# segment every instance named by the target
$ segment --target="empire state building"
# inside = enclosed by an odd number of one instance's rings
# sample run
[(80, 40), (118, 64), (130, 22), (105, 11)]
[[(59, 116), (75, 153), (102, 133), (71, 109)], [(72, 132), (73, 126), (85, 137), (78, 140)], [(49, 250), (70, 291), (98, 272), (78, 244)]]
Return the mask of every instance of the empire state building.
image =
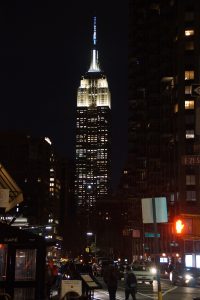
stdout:
[(111, 173), (111, 138), (110, 134), (111, 120), (111, 98), (107, 78), (103, 71), (101, 69), (99, 64), (96, 37), (96, 17), (94, 17), (93, 30), (93, 39), (91, 55), (91, 61), (89, 69), (81, 78), (80, 85), (78, 89), (77, 96), (76, 134), (76, 158), (75, 191), (76, 200), (78, 211), (83, 213), (88, 211), (92, 212), (97, 206), (99, 204), (107, 199), (110, 193)]

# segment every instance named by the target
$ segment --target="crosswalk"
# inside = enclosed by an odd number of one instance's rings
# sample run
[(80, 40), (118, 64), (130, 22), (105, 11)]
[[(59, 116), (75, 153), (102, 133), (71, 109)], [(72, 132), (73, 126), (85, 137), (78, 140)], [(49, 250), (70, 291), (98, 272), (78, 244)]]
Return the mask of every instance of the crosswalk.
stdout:
[[(145, 284), (138, 284), (137, 300), (138, 299), (147, 299), (145, 300), (152, 299), (157, 299), (158, 290), (157, 287), (157, 282), (155, 281), (154, 280), (153, 284), (143, 283)], [(94, 293), (94, 299), (97, 300), (107, 300), (110, 298), (106, 289), (99, 289), (101, 290), (96, 290)], [(162, 294), (163, 296), (175, 289), (178, 288), (173, 286), (172, 286), (170, 282), (166, 280), (167, 281), (163, 280), (161, 284), (161, 288)], [(125, 299), (124, 290), (123, 284), (120, 283), (118, 287), (118, 288), (116, 296), (116, 300), (123, 300)]]
[[(94, 296), (94, 300), (108, 300), (109, 298), (108, 292), (103, 290), (97, 290), (99, 291), (95, 291)], [(118, 290), (116, 297), (116, 300), (124, 300), (124, 295), (121, 294), (121, 296)]]

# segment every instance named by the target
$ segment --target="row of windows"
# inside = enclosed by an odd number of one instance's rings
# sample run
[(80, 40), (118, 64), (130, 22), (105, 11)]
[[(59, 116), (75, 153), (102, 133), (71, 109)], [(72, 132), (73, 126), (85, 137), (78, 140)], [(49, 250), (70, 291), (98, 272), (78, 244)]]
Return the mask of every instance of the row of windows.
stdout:
[[(88, 169), (90, 169), (87, 164), (81, 165), (83, 164), (79, 164), (78, 166), (77, 164), (77, 173), (76, 171), (77, 175), (79, 173), (83, 173), (88, 172)], [(105, 170), (105, 173), (108, 173), (106, 172), (107, 170), (107, 162), (101, 161), (100, 160), (100, 164), (97, 164), (99, 172), (98, 173), (103, 170)], [(99, 174), (98, 177), (100, 177)], [(93, 165), (94, 167), (94, 164)]]
[(101, 163), (101, 159), (105, 159), (103, 158), (107, 157), (108, 153), (107, 154), (107, 149), (105, 149), (102, 151), (101, 152), (99, 151), (95, 153), (88, 153), (86, 154), (78, 151), (80, 150), (78, 148), (76, 151), (76, 157), (77, 161), (79, 157), (82, 158), (89, 159), (100, 160)]
[[(105, 171), (104, 173), (100, 173), (99, 175), (93, 175), (93, 173), (91, 172), (89, 173), (85, 171), (79, 173), (78, 172), (77, 177), (79, 177), (80, 180), (82, 176), (82, 179), (84, 180), (81, 180), (83, 185), (88, 185), (88, 181), (91, 181), (93, 185), (94, 184), (97, 182), (102, 182), (107, 179), (108, 175), (108, 172)], [(76, 181), (77, 182), (78, 178)]]
[(88, 183), (88, 179), (90, 181), (96, 180), (94, 181), (98, 183), (97, 184), (101, 182), (108, 177), (106, 173), (102, 176), (101, 177), (100, 179), (99, 176), (92, 176), (92, 174), (79, 173), (78, 176), (79, 179), (85, 179), (81, 181), (83, 181), (83, 184), (86, 184), (86, 178)]
[[(104, 160), (107, 160), (107, 156), (108, 158), (107, 154), (96, 157), (92, 157), (88, 158), (86, 155), (82, 154), (81, 154), (76, 158), (82, 158), (87, 159), (91, 161), (97, 161), (98, 159), (98, 165), (102, 164), (106, 164), (104, 162)], [(83, 165), (82, 163), (81, 165)], [(87, 165), (86, 163), (85, 165)]]
[[(104, 149), (97, 149), (96, 151), (88, 149), (87, 151), (87, 156), (88, 157), (93, 157), (91, 156), (96, 157), (103, 156), (107, 154), (108, 150), (107, 148), (102, 148)], [(76, 149), (76, 154), (79, 155), (83, 155), (85, 152), (86, 154), (86, 152), (80, 151), (81, 150), (82, 150), (82, 148), (80, 149)]]
[[(190, 99), (192, 100), (185, 100), (185, 110), (193, 110), (195, 105), (194, 100)], [(186, 70), (185, 73), (185, 81), (190, 80), (194, 80), (194, 70)], [(191, 130), (186, 130), (185, 137), (187, 139), (193, 139), (195, 138), (195, 134), (194, 130), (190, 129)], [(194, 124), (194, 116), (187, 116), (186, 114), (186, 120), (185, 118), (186, 124)], [(191, 95), (192, 91), (192, 89), (191, 85), (189, 86), (186, 85), (185, 88), (185, 94), (187, 95)], [(194, 31), (192, 30), (188, 30), (187, 32), (186, 30), (186, 35), (193, 35), (194, 33)], [(178, 107), (177, 108), (178, 110)]]
[(102, 190), (104, 189), (100, 190), (94, 195), (90, 196), (92, 195), (87, 194), (87, 195), (86, 197), (86, 193), (82, 193), (82, 191), (79, 191), (81, 192), (77, 195), (81, 202), (84, 203), (88, 202), (89, 201), (96, 201), (96, 199), (98, 196), (103, 194), (103, 195), (107, 193), (109, 191), (106, 189)]
[[(80, 186), (78, 187), (79, 191), (81, 190), (85, 191), (86, 194), (86, 191), (85, 186)], [(106, 190), (105, 186), (104, 185), (102, 189), (101, 187), (101, 190)], [(97, 194), (99, 192), (98, 188), (97, 190)]]
[(186, 29), (185, 32), (185, 36), (187, 39), (185, 42), (185, 50), (188, 51), (194, 50), (194, 41), (190, 39), (190, 38), (194, 36), (195, 33), (193, 29)]

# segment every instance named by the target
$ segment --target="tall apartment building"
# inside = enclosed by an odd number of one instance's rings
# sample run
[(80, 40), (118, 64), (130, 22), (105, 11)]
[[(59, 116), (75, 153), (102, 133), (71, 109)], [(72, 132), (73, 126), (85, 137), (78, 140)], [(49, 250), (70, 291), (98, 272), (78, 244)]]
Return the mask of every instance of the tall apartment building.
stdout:
[(96, 17), (94, 17), (93, 32), (93, 41), (91, 57), (91, 63), (88, 71), (81, 78), (80, 85), (78, 89), (77, 98), (76, 131), (76, 160), (75, 183), (75, 193), (78, 213), (88, 214), (96, 209), (97, 205), (106, 199), (110, 193), (111, 175), (111, 138), (110, 134), (111, 118), (111, 98), (107, 78), (99, 65), (97, 45), (96, 40)]
[(0, 132), (0, 157), (2, 163), (13, 177), (19, 184), (23, 192), (24, 200), (20, 205), (18, 209), (21, 214), (28, 219), (28, 223), (32, 226), (36, 226), (39, 228), (49, 224), (58, 228), (60, 226), (61, 210), (60, 212), (61, 204), (61, 164), (59, 159), (49, 138), (40, 137), (36, 137), (22, 133), (6, 132)]
[[(129, 126), (128, 130), (129, 146), (129, 160), (125, 171), (127, 196), (134, 208), (138, 207), (140, 212), (140, 220), (142, 220), (141, 211), (141, 198), (163, 196), (167, 198), (169, 220), (168, 224), (158, 225), (161, 233), (160, 248), (163, 252), (178, 251), (179, 249), (171, 248), (172, 240), (177, 238), (173, 233), (173, 218), (178, 215), (186, 216), (188, 227), (194, 214), (200, 214), (200, 172), (199, 160), (200, 148), (200, 122), (199, 103), (200, 57), (200, 2), (193, 0), (158, 0), (154, 1), (136, 0), (129, 0), (129, 7)], [(138, 211), (132, 212), (132, 228), (139, 228), (144, 236), (145, 230), (143, 223), (139, 224), (133, 221), (138, 219)], [(144, 239), (142, 252), (151, 252), (154, 248), (152, 239)], [(191, 225), (184, 237), (193, 249), (198, 245), (191, 246), (193, 236)], [(148, 230), (152, 230), (150, 224)]]

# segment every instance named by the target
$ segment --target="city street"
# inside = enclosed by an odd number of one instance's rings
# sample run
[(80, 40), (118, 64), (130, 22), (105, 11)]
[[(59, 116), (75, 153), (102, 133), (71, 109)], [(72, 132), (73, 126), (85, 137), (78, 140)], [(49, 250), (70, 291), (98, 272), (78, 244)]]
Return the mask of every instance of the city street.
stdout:
[[(184, 287), (172, 286), (170, 282), (167, 280), (161, 280), (161, 281), (163, 300), (191, 300), (196, 297), (200, 297), (200, 287), (192, 288), (188, 287)], [(138, 284), (138, 292), (136, 296), (138, 300), (152, 299), (156, 299), (158, 298), (157, 293), (157, 283), (155, 282), (154, 281), (153, 285), (147, 284)], [(107, 289), (106, 291), (105, 285), (103, 285), (103, 289), (95, 291), (94, 296), (95, 300), (107, 300), (109, 299)], [(117, 300), (124, 300), (124, 293), (123, 282), (120, 282), (119, 285), (117, 292)], [(131, 296), (129, 299), (131, 300)]]

